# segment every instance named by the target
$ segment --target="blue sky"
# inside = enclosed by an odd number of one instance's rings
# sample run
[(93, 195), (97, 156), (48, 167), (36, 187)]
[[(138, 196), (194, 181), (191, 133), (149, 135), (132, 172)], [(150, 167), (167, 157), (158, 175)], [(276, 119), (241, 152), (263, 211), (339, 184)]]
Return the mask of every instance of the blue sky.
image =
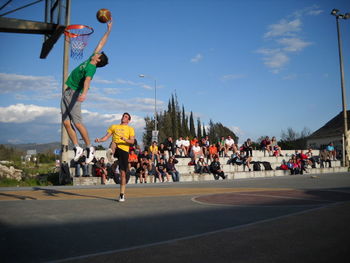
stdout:
[[(104, 68), (98, 69), (91, 86), (87, 100), (83, 105), (84, 112), (83, 116), (91, 138), (104, 135), (110, 123), (119, 123), (121, 114), (127, 110), (133, 116), (132, 123), (140, 140), (143, 130), (145, 116), (154, 116), (154, 79), (157, 79), (157, 110), (165, 110), (171, 94), (176, 92), (180, 105), (207, 124), (211, 119), (232, 129), (240, 137), (239, 144), (249, 137), (254, 140), (263, 135), (280, 137), (282, 131), (290, 127), (299, 132), (306, 127), (312, 132), (318, 129), (342, 110), (338, 51), (335, 18), (329, 14), (333, 8), (340, 9), (342, 13), (350, 12), (350, 0), (296, 0), (292, 1), (270, 0), (147, 0), (127, 0), (111, 1), (73, 0), (71, 10), (71, 24), (86, 24), (95, 29), (84, 52), (84, 60), (90, 55), (107, 27), (95, 19), (96, 11), (101, 8), (111, 9), (114, 20), (113, 30), (104, 49), (110, 60), (110, 64)], [(60, 141), (60, 97), (62, 86), (63, 36), (45, 60), (39, 58), (43, 37), (39, 35), (0, 33), (2, 62), (0, 66), (0, 143), (40, 143)], [(350, 71), (350, 20), (340, 20), (342, 37), (346, 88), (349, 95)], [(40, 3), (36, 5), (6, 16), (38, 21), (44, 21), (44, 4)], [(31, 1), (13, 0), (12, 5), (1, 10), (0, 14)], [(81, 62), (70, 59), (69, 65), (70, 71)], [(150, 78), (139, 78), (139, 74), (145, 74)], [(7, 1), (0, 0), (0, 7)], [(350, 95), (346, 97), (350, 104)]]

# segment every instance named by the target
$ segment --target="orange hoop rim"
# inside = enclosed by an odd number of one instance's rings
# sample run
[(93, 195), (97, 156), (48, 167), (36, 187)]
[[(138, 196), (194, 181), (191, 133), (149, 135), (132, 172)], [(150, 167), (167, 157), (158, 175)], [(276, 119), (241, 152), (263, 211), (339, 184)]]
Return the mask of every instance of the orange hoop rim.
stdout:
[[(65, 28), (64, 34), (70, 38), (75, 38), (81, 36), (87, 36), (91, 35), (94, 31), (94, 29), (92, 27), (84, 25), (70, 25)], [(77, 29), (83, 29), (85, 28), (90, 30), (91, 31), (86, 33), (80, 34), (70, 32), (70, 30)]]

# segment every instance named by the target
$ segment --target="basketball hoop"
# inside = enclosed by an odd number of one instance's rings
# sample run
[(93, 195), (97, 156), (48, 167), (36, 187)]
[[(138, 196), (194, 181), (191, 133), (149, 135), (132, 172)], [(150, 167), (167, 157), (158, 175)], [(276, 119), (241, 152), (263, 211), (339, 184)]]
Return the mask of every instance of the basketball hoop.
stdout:
[(74, 59), (79, 60), (77, 59), (82, 59), (84, 49), (87, 45), (89, 37), (94, 31), (93, 28), (85, 25), (70, 25), (68, 26), (67, 26), (64, 32), (65, 36), (66, 36), (66, 40), (70, 42), (71, 52), (71, 57)]

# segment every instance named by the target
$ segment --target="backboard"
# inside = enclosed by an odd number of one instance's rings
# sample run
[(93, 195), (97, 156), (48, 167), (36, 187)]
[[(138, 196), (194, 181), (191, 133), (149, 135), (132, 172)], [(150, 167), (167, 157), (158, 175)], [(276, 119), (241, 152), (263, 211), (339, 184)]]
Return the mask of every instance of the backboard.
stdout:
[[(70, 0), (6, 0), (0, 7), (0, 32), (31, 34), (40, 34), (44, 35), (44, 42), (41, 49), (40, 58), (45, 59), (53, 47), (62, 34), (68, 22), (67, 22), (70, 15)], [(25, 8), (29, 8), (33, 6), (42, 10), (43, 18), (37, 21), (16, 18), (16, 13)]]

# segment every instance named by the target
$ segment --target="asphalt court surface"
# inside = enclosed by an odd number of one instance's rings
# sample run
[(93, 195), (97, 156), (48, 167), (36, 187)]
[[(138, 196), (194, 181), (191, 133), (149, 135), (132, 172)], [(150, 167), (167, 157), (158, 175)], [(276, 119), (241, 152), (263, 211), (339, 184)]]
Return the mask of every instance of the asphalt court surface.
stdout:
[[(233, 262), (296, 262), (336, 262), (349, 255), (346, 240), (350, 233), (348, 225), (350, 218), (350, 175), (346, 173), (330, 175), (281, 177), (264, 179), (137, 185), (128, 185), (127, 190), (127, 199), (125, 203), (117, 203), (118, 186), (100, 187), (42, 187), (14, 189), (15, 188), (0, 189), (0, 226), (2, 262), (184, 262)], [(294, 249), (292, 244), (299, 244)]]

